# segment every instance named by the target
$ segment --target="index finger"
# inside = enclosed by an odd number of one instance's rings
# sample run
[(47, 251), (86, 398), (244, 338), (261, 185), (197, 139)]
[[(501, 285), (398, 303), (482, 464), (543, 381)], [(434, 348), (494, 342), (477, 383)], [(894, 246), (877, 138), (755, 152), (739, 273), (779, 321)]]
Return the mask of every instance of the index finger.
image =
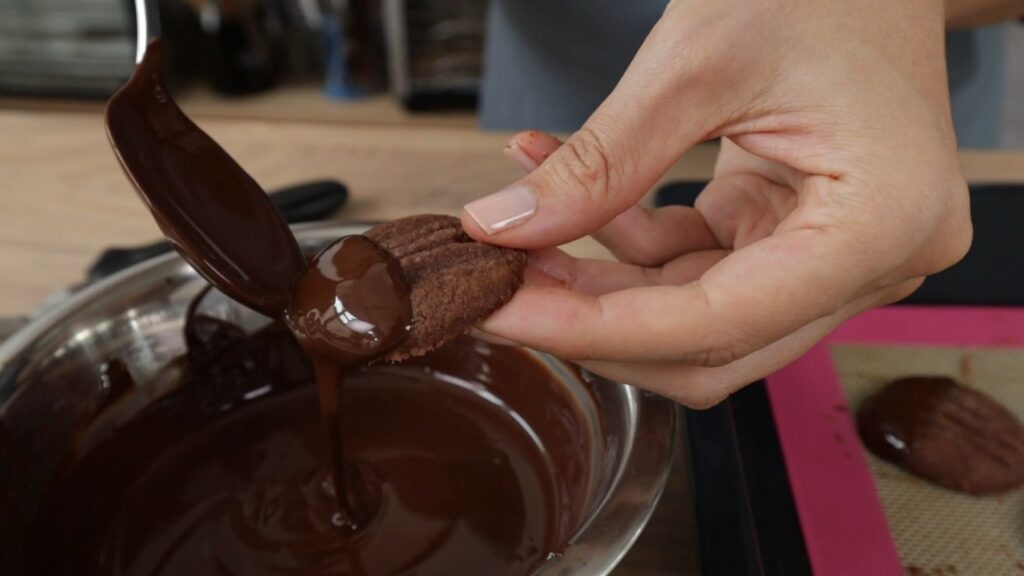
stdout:
[(721, 365), (751, 353), (815, 320), (830, 315), (867, 290), (865, 279), (873, 277), (872, 259), (851, 249), (851, 245), (837, 229), (798, 229), (767, 238), (731, 254), (709, 269), (699, 280), (680, 286), (647, 286), (598, 295), (590, 295), (552, 287), (524, 288), (482, 326), (486, 331), (572, 359), (594, 359), (618, 361), (685, 361), (706, 365)]

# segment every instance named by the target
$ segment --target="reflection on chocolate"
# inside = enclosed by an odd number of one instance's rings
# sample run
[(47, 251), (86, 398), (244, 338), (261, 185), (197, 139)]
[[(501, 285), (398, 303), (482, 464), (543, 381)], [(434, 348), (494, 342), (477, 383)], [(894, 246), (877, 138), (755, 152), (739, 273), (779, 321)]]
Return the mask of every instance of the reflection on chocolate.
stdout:
[(346, 412), (340, 424), (346, 455), (372, 487), (380, 509), (360, 532), (339, 531), (333, 521), (335, 501), (326, 463), (311, 368), (291, 334), (276, 323), (249, 337), (213, 318), (197, 317), (190, 322), (191, 346), (188, 357), (166, 370), (183, 374), (179, 389), (147, 408), (53, 483), (37, 519), (30, 546), (34, 575), (200, 576), (375, 575), (414, 573), (424, 576), (523, 574), (561, 545), (581, 521), (587, 493), (591, 430), (582, 427), (579, 409), (549, 369), (523, 351), (461, 338), (429, 357), (401, 364), (354, 368), (346, 380)]
[(1024, 428), (1012, 413), (983, 393), (945, 377), (922, 376), (901, 379), (891, 383), (865, 402), (858, 413), (857, 422), (859, 433), (865, 444), (876, 455), (941, 486), (974, 494), (988, 494), (1011, 490), (1024, 484)]
[(100, 368), (101, 375), (102, 405), (109, 405), (132, 390), (135, 385), (131, 375), (126, 365), (120, 360), (114, 359), (103, 363)]
[(269, 316), (278, 317), (287, 305), (291, 281), (303, 269), (305, 261), (286, 223), (262, 189), (217, 143), (194, 124), (178, 107), (165, 87), (163, 80), (160, 41), (155, 39), (148, 47), (144, 58), (123, 88), (110, 99), (105, 111), (108, 135), (122, 166), (164, 233), (175, 245), (180, 254), (205, 277), (231, 297)]
[(409, 291), (397, 261), (364, 236), (348, 236), (333, 243), (318, 254), (295, 282), (287, 315), (288, 324), (311, 357), (330, 359), (339, 364), (350, 365), (376, 358), (403, 341), (411, 328), (412, 314)]

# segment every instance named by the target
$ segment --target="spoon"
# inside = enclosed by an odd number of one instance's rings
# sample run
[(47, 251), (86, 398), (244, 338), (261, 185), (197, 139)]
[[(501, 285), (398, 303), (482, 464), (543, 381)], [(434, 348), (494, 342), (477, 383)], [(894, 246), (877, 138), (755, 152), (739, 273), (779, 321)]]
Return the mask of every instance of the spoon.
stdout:
[(258, 183), (220, 146), (188, 118), (175, 103), (163, 81), (159, 27), (155, 1), (135, 0), (137, 27), (136, 69), (130, 79), (109, 101), (106, 108), (106, 124), (109, 140), (124, 170), (165, 235), (184, 258), (211, 283), (237, 301), (268, 316), (281, 317), (289, 301), (291, 282), (305, 267), (305, 260), (285, 221)]

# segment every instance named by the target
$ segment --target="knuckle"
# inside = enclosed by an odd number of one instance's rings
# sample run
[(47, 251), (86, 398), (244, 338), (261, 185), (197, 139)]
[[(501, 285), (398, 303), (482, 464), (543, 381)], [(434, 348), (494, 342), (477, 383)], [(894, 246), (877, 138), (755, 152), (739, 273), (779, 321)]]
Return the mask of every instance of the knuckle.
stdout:
[(708, 338), (703, 346), (688, 354), (684, 354), (684, 362), (706, 367), (719, 367), (727, 365), (749, 354), (758, 348), (752, 335), (736, 328), (716, 313), (717, 306), (712, 297), (701, 282), (697, 281), (691, 284), (693, 288), (695, 296), (703, 301), (702, 307), (709, 311), (708, 321), (718, 327)]
[(576, 187), (582, 189), (588, 199), (595, 203), (602, 203), (608, 199), (613, 186), (613, 174), (607, 148), (596, 131), (585, 126), (564, 144), (560, 150), (564, 161), (555, 165), (556, 175), (562, 185), (570, 189)]

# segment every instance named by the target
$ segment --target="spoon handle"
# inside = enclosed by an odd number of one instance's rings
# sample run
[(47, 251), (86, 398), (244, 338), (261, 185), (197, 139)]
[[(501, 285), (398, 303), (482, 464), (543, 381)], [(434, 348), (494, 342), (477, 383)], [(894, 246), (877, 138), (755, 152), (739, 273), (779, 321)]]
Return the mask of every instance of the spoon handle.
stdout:
[(157, 5), (157, 0), (134, 0), (136, 24), (136, 65), (142, 61), (149, 43), (160, 36), (160, 30), (159, 13)]

